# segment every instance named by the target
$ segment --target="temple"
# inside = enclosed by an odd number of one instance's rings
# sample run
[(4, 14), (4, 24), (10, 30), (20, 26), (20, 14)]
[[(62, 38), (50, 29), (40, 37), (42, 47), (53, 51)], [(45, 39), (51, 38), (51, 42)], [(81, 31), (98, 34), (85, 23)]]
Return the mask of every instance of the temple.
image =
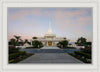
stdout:
[(48, 34), (45, 34), (44, 37), (39, 37), (36, 39), (32, 39), (34, 40), (32, 41), (37, 40), (42, 42), (44, 46), (56, 46), (59, 41), (67, 40), (66, 39), (66, 37), (57, 37), (55, 36), (57, 35), (52, 33), (51, 25), (51, 21), (49, 19), (49, 25)]

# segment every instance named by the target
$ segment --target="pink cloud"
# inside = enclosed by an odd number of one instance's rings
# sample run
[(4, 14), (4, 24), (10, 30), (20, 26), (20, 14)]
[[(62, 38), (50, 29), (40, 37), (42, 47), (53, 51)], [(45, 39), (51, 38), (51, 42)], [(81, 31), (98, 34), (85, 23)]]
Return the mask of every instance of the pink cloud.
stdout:
[(83, 22), (83, 21), (86, 22), (92, 20), (92, 18), (88, 16), (84, 16), (86, 17), (80, 17), (76, 20)]
[(29, 11), (34, 15), (37, 16), (41, 16), (42, 15), (41, 10), (42, 9), (37, 9)]
[(29, 15), (29, 12), (25, 10), (21, 10), (21, 11), (14, 13), (10, 15), (8, 15), (8, 19), (11, 20), (20, 19), (24, 19), (24, 18), (28, 13)]
[(40, 11), (42, 10), (40, 9), (35, 9), (33, 10), (28, 10), (30, 11), (26, 10), (21, 10), (12, 14), (8, 15), (8, 19), (11, 20), (20, 19), (22, 20), (26, 17), (24, 16), (30, 15), (41, 16), (42, 15)]
[[(87, 16), (79, 17), (77, 16), (83, 15), (87, 13), (88, 13), (88, 11), (83, 9), (72, 11), (64, 11), (60, 10), (56, 11), (52, 11), (51, 13), (48, 13), (48, 11), (45, 11), (41, 13), (41, 9), (36, 9), (34, 10), (29, 10), (31, 11), (24, 10), (18, 11), (20, 12), (15, 13), (8, 17), (9, 20), (21, 19), (22, 20), (22, 24), (21, 22), (20, 26), (25, 28), (26, 27), (30, 27), (28, 26), (33, 27), (35, 27), (41, 25), (36, 21), (34, 21), (34, 19), (31, 21), (25, 20), (25, 16), (27, 15), (31, 15), (38, 16), (38, 17), (42, 15), (44, 15), (44, 16), (49, 18), (52, 17), (54, 18), (55, 23), (58, 28), (64, 32), (71, 32), (75, 34), (76, 35), (80, 34), (79, 33), (84, 35), (89, 34), (89, 32), (85, 30), (82, 29), (82, 27), (88, 25), (89, 23), (88, 22), (92, 20), (91, 17)], [(27, 37), (27, 34), (17, 33), (14, 34), (19, 34), (17, 35), (21, 34), (23, 40), (24, 39), (28, 39), (26, 38), (30, 39), (31, 39), (31, 38), (33, 35), (31, 35), (31, 33), (29, 37), (29, 35), (29, 33)], [(78, 17), (75, 19), (77, 22), (77, 23), (72, 20), (73, 17), (77, 17), (76, 16)], [(37, 34), (37, 33), (35, 34), (34, 35), (34, 37), (36, 35), (37, 36), (41, 36)]]
[(73, 17), (77, 15), (78, 17), (78, 15), (82, 15), (87, 13), (89, 12), (83, 9), (79, 9), (81, 10), (69, 11), (68, 10), (65, 14), (70, 17)]
[[(56, 11), (54, 12), (55, 22), (56, 26), (60, 27), (58, 28), (64, 31), (70, 31), (76, 33), (83, 31), (83, 29), (80, 29), (84, 26), (85, 26), (89, 24), (88, 22), (90, 21), (91, 23), (91, 17), (87, 16), (80, 16), (86, 14), (89, 12), (85, 9), (78, 9), (80, 10), (70, 11), (62, 11), (58, 10), (60, 11)], [(73, 17), (76, 17), (76, 19), (72, 20)], [(75, 22), (74, 23), (74, 21), (75, 21)]]
[(33, 39), (31, 38), (35, 36), (38, 37), (42, 37), (38, 32), (34, 33), (36, 32), (31, 33), (27, 32), (22, 33), (24, 32), (16, 32), (12, 33), (8, 33), (8, 40), (9, 40), (13, 38), (15, 39), (14, 35), (21, 36), (22, 41), (23, 40), (28, 39), (29, 41)]
[(34, 20), (29, 20), (25, 19), (20, 22), (22, 23), (18, 25), (21, 27), (28, 27), (26, 28), (31, 27), (35, 28), (33, 27), (39, 27), (40, 25), (41, 24), (37, 21), (33, 19)]

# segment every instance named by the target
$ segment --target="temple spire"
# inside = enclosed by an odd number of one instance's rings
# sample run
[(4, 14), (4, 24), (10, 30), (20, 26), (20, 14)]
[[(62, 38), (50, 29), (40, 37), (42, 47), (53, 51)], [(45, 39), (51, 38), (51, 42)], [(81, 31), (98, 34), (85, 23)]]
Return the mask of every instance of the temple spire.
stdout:
[(52, 34), (51, 23), (50, 19), (49, 21), (49, 25), (48, 34)]

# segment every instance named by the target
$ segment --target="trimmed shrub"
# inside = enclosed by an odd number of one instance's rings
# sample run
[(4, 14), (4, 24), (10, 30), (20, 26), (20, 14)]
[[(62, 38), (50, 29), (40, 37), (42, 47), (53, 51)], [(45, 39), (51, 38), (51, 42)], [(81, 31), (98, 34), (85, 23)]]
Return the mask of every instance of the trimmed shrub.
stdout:
[(9, 54), (14, 53), (15, 53), (19, 52), (19, 48), (17, 48), (14, 46), (9, 46)]
[(91, 54), (92, 52), (91, 46), (87, 47), (89, 46), (85, 46), (85, 48), (80, 50), (83, 51), (83, 52)]
[(84, 56), (86, 58), (91, 59), (91, 54), (84, 53), (84, 52), (77, 51), (73, 52), (77, 55)]
[(25, 51), (21, 51), (21, 52), (10, 54), (9, 55), (9, 60), (16, 58), (22, 55), (25, 55), (27, 53)]

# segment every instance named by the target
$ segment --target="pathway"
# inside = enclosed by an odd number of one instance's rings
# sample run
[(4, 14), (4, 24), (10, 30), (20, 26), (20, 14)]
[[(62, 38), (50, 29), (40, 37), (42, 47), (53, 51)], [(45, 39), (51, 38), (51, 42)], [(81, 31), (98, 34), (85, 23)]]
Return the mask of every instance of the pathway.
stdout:
[(80, 64), (84, 63), (79, 60), (75, 58), (68, 54), (68, 52), (73, 52), (78, 50), (76, 49), (60, 49), (57, 47), (44, 47), (40, 49), (22, 49), (19, 51), (26, 51), (28, 53), (35, 53), (35, 55), (33, 55), (30, 57), (24, 60), (19, 62), (18, 64), (23, 63), (69, 63), (73, 64), (74, 63), (79, 63), (77, 64), (82, 63)]
[(30, 57), (24, 60), (19, 62), (18, 64), (25, 63), (67, 63), (76, 64), (80, 64), (84, 63), (75, 58), (66, 53), (35, 53), (35, 55), (33, 55)]
[(48, 47), (43, 47), (40, 49), (61, 49), (57, 47), (50, 46)]
[(79, 51), (81, 49), (61, 49), (57, 47), (43, 47), (40, 49), (20, 49), (20, 51), (26, 51), (28, 53), (73, 53), (75, 51)]

